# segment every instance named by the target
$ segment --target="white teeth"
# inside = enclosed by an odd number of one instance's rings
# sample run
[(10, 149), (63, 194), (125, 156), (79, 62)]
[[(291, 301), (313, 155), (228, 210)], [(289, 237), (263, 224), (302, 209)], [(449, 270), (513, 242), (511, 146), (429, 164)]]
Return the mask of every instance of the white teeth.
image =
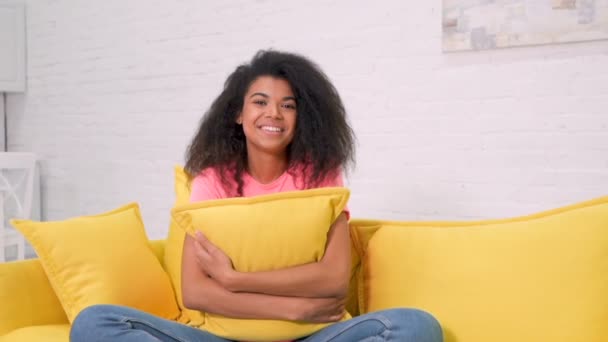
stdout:
[(275, 132), (281, 132), (282, 130), (282, 129), (278, 127), (266, 126), (262, 126), (261, 128), (266, 131)]

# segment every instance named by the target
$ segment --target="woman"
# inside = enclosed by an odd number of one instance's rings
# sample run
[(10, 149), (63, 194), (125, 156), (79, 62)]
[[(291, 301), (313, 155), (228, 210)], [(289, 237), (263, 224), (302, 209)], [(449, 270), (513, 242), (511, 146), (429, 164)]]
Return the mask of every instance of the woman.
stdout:
[[(193, 176), (191, 202), (232, 197), (246, 197), (288, 191), (343, 185), (342, 172), (353, 159), (353, 133), (347, 122), (343, 104), (335, 88), (319, 68), (303, 56), (273, 51), (260, 51), (249, 64), (240, 65), (227, 79), (223, 90), (205, 115), (187, 153), (186, 169)], [(274, 271), (242, 273), (235, 271), (228, 256), (199, 233), (195, 238), (187, 236), (184, 242), (182, 281), (183, 301), (188, 308), (235, 318), (294, 320), (308, 322), (334, 323), (300, 341), (389, 341), (442, 342), (441, 327), (429, 313), (413, 309), (394, 309), (365, 314), (342, 322), (350, 273), (350, 244), (348, 230), (348, 210), (344, 210), (329, 230), (325, 254), (321, 261)], [(128, 308), (104, 305), (87, 308), (76, 318), (71, 336), (73, 341), (228, 341), (205, 331), (159, 318)]]

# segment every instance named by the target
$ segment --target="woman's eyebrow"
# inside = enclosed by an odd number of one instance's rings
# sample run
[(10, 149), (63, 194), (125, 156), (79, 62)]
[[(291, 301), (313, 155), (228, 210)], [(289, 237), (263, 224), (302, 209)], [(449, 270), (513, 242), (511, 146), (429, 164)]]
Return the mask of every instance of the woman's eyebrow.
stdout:
[[(261, 96), (265, 98), (269, 98), (270, 96), (264, 93), (258, 92), (251, 94), (249, 98), (253, 97), (257, 95)], [(296, 98), (293, 96), (287, 96), (283, 98), (284, 102), (286, 100), (291, 100), (296, 101)]]

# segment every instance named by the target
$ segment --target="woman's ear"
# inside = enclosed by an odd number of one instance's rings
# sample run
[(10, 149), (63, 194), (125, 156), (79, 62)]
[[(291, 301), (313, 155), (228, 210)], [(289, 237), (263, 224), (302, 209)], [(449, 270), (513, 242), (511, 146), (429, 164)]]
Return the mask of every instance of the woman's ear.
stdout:
[(238, 125), (241, 125), (242, 123), (242, 115), (243, 114), (239, 113), (235, 121)]

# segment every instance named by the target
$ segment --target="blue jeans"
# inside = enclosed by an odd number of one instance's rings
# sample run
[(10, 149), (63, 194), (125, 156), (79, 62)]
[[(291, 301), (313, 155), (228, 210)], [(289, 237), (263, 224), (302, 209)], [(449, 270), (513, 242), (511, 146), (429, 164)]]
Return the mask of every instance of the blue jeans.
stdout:
[[(172, 321), (160, 318), (131, 308), (109, 305), (96, 305), (85, 309), (78, 315), (73, 324), (70, 335), (71, 342), (119, 341), (129, 342), (136, 341), (152, 341), (175, 342), (200, 341), (207, 342), (225, 342), (229, 340), (213, 335), (203, 330)], [(423, 311), (412, 309), (391, 309), (359, 316), (347, 321), (333, 324), (310, 336), (297, 340), (304, 342), (345, 342), (364, 341), (439, 342), (443, 340), (441, 327), (433, 316)]]

